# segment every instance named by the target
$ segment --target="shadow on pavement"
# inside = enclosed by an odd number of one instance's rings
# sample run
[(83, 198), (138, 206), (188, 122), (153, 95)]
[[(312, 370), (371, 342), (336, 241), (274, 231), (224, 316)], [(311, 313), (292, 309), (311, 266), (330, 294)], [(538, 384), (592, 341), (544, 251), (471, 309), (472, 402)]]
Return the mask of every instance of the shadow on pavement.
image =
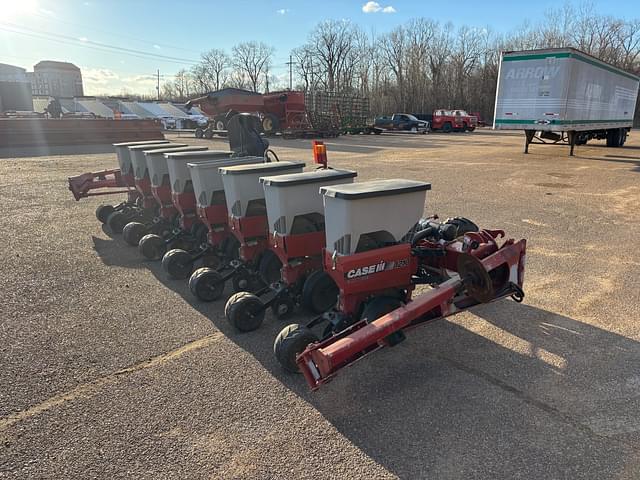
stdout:
[(169, 280), (159, 262), (143, 261), (135, 248), (126, 246), (120, 238), (105, 240), (94, 238), (95, 249), (106, 264), (149, 269), (163, 285), (179, 294), (228, 338), (257, 359), (270, 374), (319, 411), (329, 422), (368, 456), (401, 478), (555, 478), (561, 470), (569, 478), (634, 478), (640, 466), (629, 464), (636, 454), (626, 440), (640, 440), (637, 412), (640, 407), (639, 343), (580, 321), (529, 305), (505, 300), (473, 308), (474, 317), (462, 316), (468, 328), (444, 319), (411, 331), (403, 344), (377, 352), (347, 370), (317, 392), (310, 392), (301, 376), (284, 373), (272, 354), (273, 339), (285, 324), (307, 320), (300, 312), (287, 322), (277, 321), (269, 311), (261, 329), (244, 335), (234, 330), (224, 318), (223, 308), (231, 289), (228, 285), (223, 300), (209, 304), (198, 302), (190, 293), (186, 280)]

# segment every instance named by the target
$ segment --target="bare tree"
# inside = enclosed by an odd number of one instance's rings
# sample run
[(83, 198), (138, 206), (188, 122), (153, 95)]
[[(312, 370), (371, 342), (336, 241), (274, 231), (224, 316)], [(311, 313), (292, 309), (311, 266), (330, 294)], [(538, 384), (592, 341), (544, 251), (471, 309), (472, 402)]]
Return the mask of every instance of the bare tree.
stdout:
[(239, 44), (233, 47), (233, 64), (236, 70), (236, 78), (239, 71), (247, 77), (250, 88), (256, 93), (263, 82), (275, 49), (261, 42), (256, 42), (252, 41)]
[(222, 49), (212, 49), (200, 55), (202, 59), (201, 64), (207, 80), (214, 90), (218, 90), (222, 88), (226, 81), (229, 74), (228, 69), (231, 64), (229, 56)]

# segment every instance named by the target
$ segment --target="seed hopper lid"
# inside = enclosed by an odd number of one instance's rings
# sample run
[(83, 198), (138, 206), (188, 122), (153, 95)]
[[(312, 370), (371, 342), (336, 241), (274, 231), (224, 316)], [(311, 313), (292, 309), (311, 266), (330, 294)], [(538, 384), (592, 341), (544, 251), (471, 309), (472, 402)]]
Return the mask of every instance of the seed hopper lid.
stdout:
[(367, 182), (335, 185), (331, 186), (321, 187), (320, 192), (326, 196), (336, 198), (347, 200), (352, 200), (403, 194), (430, 190), (432, 184), (418, 181), (402, 179), (390, 179), (386, 180), (376, 180)]
[(353, 178), (357, 176), (357, 172), (349, 170), (325, 169), (321, 169), (315, 171), (267, 177), (260, 177), (260, 182), (267, 186), (283, 187), (317, 183), (322, 183), (323, 181)]
[(232, 162), (238, 162), (239, 165), (242, 162), (247, 163), (250, 161), (253, 163), (258, 163), (262, 161), (264, 157), (251, 156), (253, 157), (227, 157), (195, 162), (186, 164), (191, 168), (200, 169), (216, 169), (225, 166), (232, 166), (236, 164)]
[(205, 146), (172, 146), (170, 147), (157, 149), (145, 150), (144, 153), (147, 154), (161, 154), (175, 152), (189, 152), (202, 151), (208, 148)]
[(117, 143), (111, 144), (115, 147), (127, 147), (141, 145), (146, 145), (166, 143), (170, 143), (169, 140), (161, 139), (157, 139), (159, 140), (151, 140), (139, 141), (127, 142)]
[(131, 151), (136, 151), (155, 150), (165, 148), (183, 147), (187, 147), (187, 144), (179, 143), (165, 143), (161, 144), (148, 144), (131, 146), (127, 148)]
[(211, 160), (221, 158), (225, 158), (229, 157), (234, 153), (231, 151), (205, 150), (201, 150), (199, 151), (188, 151), (171, 153), (167, 155), (167, 157), (185, 160), (189, 159), (193, 159), (195, 161), (204, 161), (200, 158), (205, 156), (205, 160), (209, 159)]
[(307, 164), (301, 162), (279, 161), (281, 162), (256, 163), (241, 165), (220, 168), (220, 173), (228, 175), (238, 175), (253, 174), (262, 172), (267, 173), (275, 172), (285, 170), (289, 170), (296, 167), (303, 167)]

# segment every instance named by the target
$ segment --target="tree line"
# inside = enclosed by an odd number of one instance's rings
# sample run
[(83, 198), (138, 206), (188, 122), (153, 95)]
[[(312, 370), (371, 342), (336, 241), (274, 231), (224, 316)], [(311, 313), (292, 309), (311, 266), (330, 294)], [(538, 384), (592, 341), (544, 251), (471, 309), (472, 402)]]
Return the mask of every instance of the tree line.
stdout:
[[(480, 113), (486, 119), (492, 119), (500, 55), (501, 51), (571, 46), (635, 74), (640, 74), (640, 21), (596, 14), (589, 2), (576, 7), (568, 2), (561, 8), (548, 11), (541, 22), (524, 25), (512, 33), (502, 34), (489, 29), (465, 26), (456, 27), (451, 23), (442, 23), (426, 18), (414, 19), (383, 34), (368, 33), (348, 20), (329, 20), (319, 23), (309, 34), (305, 43), (291, 51), (295, 76), (294, 88), (304, 90), (325, 90), (356, 94), (370, 98), (371, 115), (399, 112), (423, 113), (438, 108), (461, 108)], [(213, 49), (203, 54), (200, 62), (191, 69), (179, 71), (173, 81), (164, 84), (163, 93), (166, 98), (181, 101), (202, 93), (226, 87), (234, 87), (260, 91), (288, 88), (288, 82), (278, 81), (271, 71), (275, 49), (263, 43), (245, 42), (233, 47), (230, 54), (220, 49)]]

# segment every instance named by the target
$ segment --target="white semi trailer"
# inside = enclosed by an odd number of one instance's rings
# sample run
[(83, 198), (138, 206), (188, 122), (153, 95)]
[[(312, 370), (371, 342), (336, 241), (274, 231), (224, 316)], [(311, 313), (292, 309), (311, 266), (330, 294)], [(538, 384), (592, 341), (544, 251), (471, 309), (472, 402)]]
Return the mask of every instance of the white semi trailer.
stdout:
[(640, 78), (573, 48), (556, 48), (535, 50), (502, 52), (499, 71), (495, 106), (494, 129), (509, 130), (525, 130), (525, 154), (530, 143), (552, 143), (567, 142), (571, 147), (569, 155), (573, 155), (575, 145), (585, 144), (590, 139), (606, 139), (607, 146), (620, 147), (624, 145), (628, 132), (632, 128)]

